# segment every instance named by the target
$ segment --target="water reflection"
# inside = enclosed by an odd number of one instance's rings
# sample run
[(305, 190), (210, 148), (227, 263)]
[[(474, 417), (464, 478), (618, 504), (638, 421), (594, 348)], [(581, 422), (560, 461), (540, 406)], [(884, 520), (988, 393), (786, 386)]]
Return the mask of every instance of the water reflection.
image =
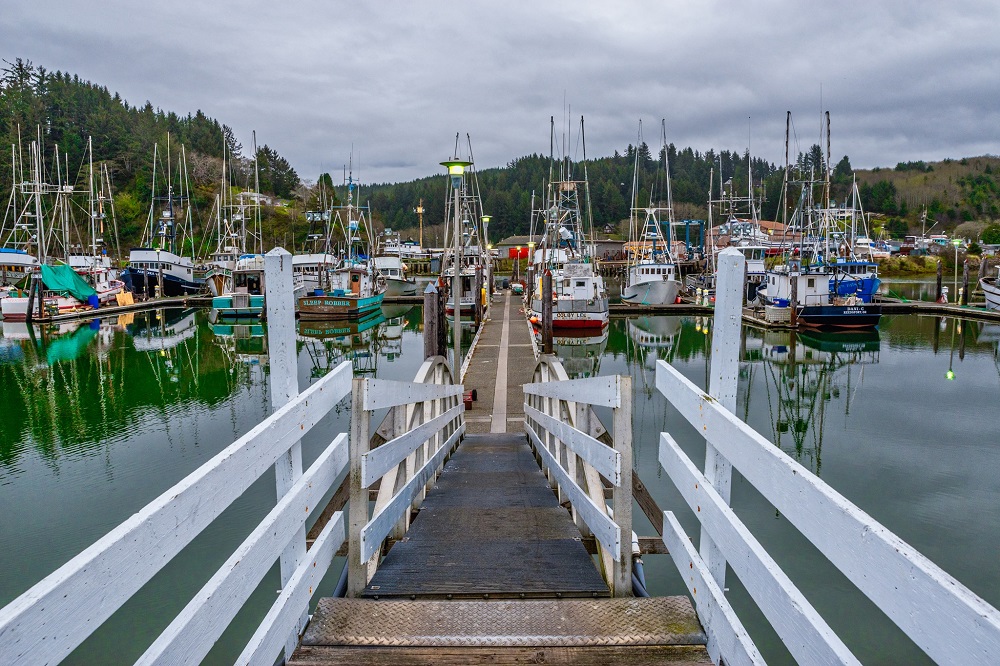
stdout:
[(187, 309), (170, 309), (53, 325), (30, 325), (3, 321), (0, 372), (0, 392), (4, 396), (5, 412), (0, 421), (0, 462), (10, 463), (25, 451), (35, 449), (52, 458), (67, 447), (85, 451), (109, 439), (125, 437), (141, 413), (149, 409), (165, 415), (192, 400), (210, 406), (229, 397), (244, 378), (238, 373), (230, 372), (230, 363), (207, 329), (197, 325), (204, 312)]
[[(837, 333), (768, 331), (757, 337), (746, 337), (745, 376), (749, 384), (754, 384), (752, 375), (760, 369), (765, 377), (766, 402), (771, 426), (769, 439), (819, 476), (822, 466), (822, 448), (828, 413), (835, 408), (843, 411), (844, 417), (850, 417), (852, 401), (857, 397), (857, 388), (864, 379), (865, 366), (879, 362), (880, 334), (876, 331)], [(745, 409), (750, 409), (751, 391), (744, 391)]]
[(299, 341), (298, 346), (300, 353), (305, 350), (312, 364), (311, 378), (315, 379), (320, 378), (344, 361), (350, 361), (355, 375), (376, 375), (380, 348), (386, 320), (381, 311), (376, 311), (373, 315), (358, 321), (299, 321), (298, 326)]

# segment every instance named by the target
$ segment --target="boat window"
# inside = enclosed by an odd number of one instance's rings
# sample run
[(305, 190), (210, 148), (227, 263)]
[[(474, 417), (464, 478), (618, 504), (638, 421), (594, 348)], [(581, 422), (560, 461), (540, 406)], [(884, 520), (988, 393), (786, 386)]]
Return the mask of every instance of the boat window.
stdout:
[(812, 289), (815, 285), (815, 279), (813, 278), (808, 278), (807, 281), (807, 286)]
[(586, 286), (586, 282), (582, 280), (578, 280), (576, 283), (576, 286), (579, 287), (584, 287)]

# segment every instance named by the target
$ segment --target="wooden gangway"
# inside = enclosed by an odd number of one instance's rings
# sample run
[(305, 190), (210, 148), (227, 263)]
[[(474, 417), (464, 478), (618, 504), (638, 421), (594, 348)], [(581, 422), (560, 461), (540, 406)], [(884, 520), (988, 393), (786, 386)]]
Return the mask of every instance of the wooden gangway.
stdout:
[[(525, 431), (525, 412), (537, 411), (525, 401), (525, 386), (539, 380), (535, 349), (519, 300), (508, 293), (483, 326), (465, 363), (464, 388), (477, 390), (478, 400), (464, 415), (466, 434), (419, 505), (407, 531), (381, 556), (355, 566), (371, 575), (366, 585), (345, 598), (322, 598), (291, 664), (516, 663), (709, 663), (705, 636), (687, 596), (639, 600), (631, 596), (630, 569), (619, 562), (632, 560), (631, 540), (617, 528), (616, 555), (608, 552), (596, 560), (584, 545), (585, 520), (574, 513), (544, 459)], [(591, 471), (598, 499), (592, 508), (604, 507), (604, 486), (596, 470)], [(631, 493), (618, 490), (622, 517), (630, 517)], [(608, 535), (618, 526), (605, 517), (602, 527)], [(559, 408), (560, 401), (538, 397), (532, 403), (539, 407), (544, 400)], [(617, 472), (605, 471), (621, 485), (621, 458)], [(592, 439), (593, 444), (611, 455), (615, 450)]]

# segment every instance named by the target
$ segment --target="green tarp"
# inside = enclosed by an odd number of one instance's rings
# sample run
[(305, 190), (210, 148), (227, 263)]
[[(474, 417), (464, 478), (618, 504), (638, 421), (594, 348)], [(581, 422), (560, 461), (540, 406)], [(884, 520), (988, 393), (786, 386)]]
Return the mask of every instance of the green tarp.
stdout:
[(64, 264), (51, 266), (42, 264), (41, 269), (43, 283), (47, 289), (71, 295), (83, 303), (87, 303), (89, 297), (98, 293), (75, 272), (71, 266)]

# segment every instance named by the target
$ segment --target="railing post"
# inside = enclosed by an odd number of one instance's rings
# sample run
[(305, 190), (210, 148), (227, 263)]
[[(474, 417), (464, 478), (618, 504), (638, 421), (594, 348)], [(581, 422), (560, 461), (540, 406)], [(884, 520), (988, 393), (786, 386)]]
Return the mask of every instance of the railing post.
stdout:
[[(739, 352), (742, 329), (742, 306), (745, 264), (745, 256), (736, 248), (727, 248), (718, 255), (718, 273), (708, 393), (725, 409), (735, 413), (738, 382)], [(732, 468), (731, 463), (706, 441), (705, 476), (726, 503), (730, 503)], [(700, 553), (713, 577), (721, 589), (725, 589), (726, 561), (704, 526), (701, 531)]]
[(361, 532), (369, 519), (369, 503), (368, 488), (363, 485), (361, 470), (362, 457), (369, 449), (370, 412), (364, 410), (366, 382), (363, 378), (354, 378), (352, 382), (352, 400), (351, 427), (349, 443), (350, 496), (349, 501), (349, 520), (350, 524), (348, 558), (348, 597), (359, 597), (367, 585), (367, 562), (361, 560)]
[[(294, 297), (292, 255), (282, 248), (274, 248), (264, 256), (265, 282), (268, 288), (266, 300), (268, 340), (270, 364), (270, 388), (272, 409), (276, 410), (288, 403), (299, 394), (295, 340)], [(276, 494), (279, 501), (302, 475), (301, 442), (297, 441), (275, 463)], [(286, 585), (306, 555), (305, 527), (304, 523), (280, 556), (280, 572), (282, 588)], [(285, 648), (285, 658), (290, 657), (296, 646), (298, 637), (306, 624), (308, 608), (304, 608), (295, 635), (288, 637)]]
[(615, 597), (632, 596), (632, 511), (633, 505), (632, 482), (632, 405), (631, 376), (620, 376), (618, 380), (620, 403), (613, 411), (615, 448), (621, 456), (621, 471), (619, 484), (613, 489), (613, 501), (614, 519), (621, 531), (619, 560), (614, 567), (613, 593)]

